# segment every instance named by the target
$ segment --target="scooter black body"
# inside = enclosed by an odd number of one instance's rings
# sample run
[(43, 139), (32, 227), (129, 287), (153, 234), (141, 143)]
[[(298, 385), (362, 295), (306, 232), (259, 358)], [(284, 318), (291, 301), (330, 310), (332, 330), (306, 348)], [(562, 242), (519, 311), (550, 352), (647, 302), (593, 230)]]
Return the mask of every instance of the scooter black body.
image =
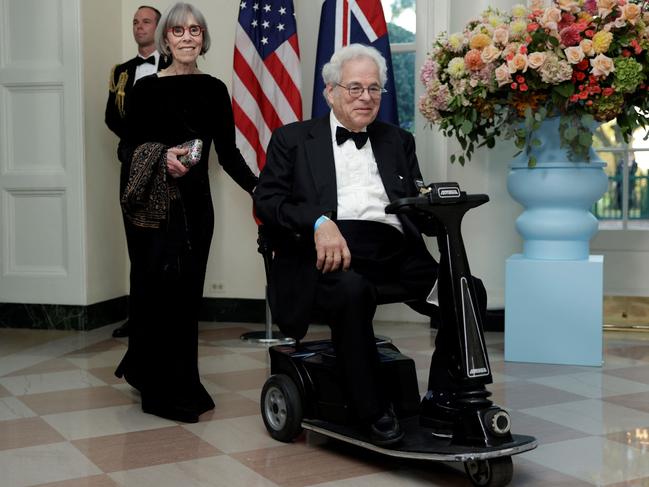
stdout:
[(460, 229), (462, 218), (467, 211), (488, 201), (487, 195), (467, 195), (454, 183), (441, 183), (425, 186), (421, 183), (418, 196), (394, 201), (386, 209), (386, 213), (409, 213), (430, 218), (436, 224), (440, 258), (438, 284), (442, 326), (453, 326), (457, 331), (457, 350), (454, 368), (449, 372), (462, 392), (455, 394), (454, 406), (459, 412), (450, 429), (442, 432), (422, 414), (414, 361), (386, 339), (377, 338), (381, 373), (387, 397), (391, 402), (406, 437), (399, 443), (385, 448), (371, 443), (366, 433), (358, 427), (347, 400), (336, 364), (335, 352), (331, 341), (325, 340), (270, 347), (271, 375), (263, 387), (261, 398), (261, 413), (267, 429), (273, 438), (285, 442), (291, 442), (306, 429), (393, 457), (464, 462), (465, 469), (473, 484), (483, 486), (503, 486), (509, 483), (513, 474), (512, 455), (536, 448), (537, 443), (534, 437), (512, 434), (509, 414), (491, 402), (484, 385), (491, 383), (491, 370), (484, 338), (481, 315), (475, 304), (476, 299)]

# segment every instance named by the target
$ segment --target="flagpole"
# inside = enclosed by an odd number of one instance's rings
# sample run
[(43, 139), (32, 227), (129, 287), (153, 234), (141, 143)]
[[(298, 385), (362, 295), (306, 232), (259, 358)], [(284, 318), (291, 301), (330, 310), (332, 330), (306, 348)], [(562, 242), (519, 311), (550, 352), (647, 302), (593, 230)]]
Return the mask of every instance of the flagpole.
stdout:
[[(282, 125), (302, 119), (301, 78), (301, 65), (293, 0), (271, 0), (264, 2), (253, 0), (242, 0), (239, 4), (239, 12), (235, 38), (233, 68), (233, 113), (235, 122), (237, 146), (248, 163), (258, 171), (262, 169), (266, 158), (266, 148), (273, 130)], [(268, 288), (266, 284), (265, 299), (265, 330), (245, 333), (240, 338), (246, 342), (267, 345), (290, 343), (295, 341), (273, 330), (272, 316), (268, 303)], [(258, 250), (264, 258), (267, 283), (273, 251), (263, 237), (263, 225), (259, 225)]]
[(268, 280), (270, 276), (270, 267), (272, 263), (273, 253), (272, 247), (264, 235), (264, 226), (260, 224), (258, 234), (258, 252), (263, 256), (266, 280), (265, 293), (265, 327), (264, 331), (256, 331), (244, 333), (240, 336), (241, 340), (251, 343), (265, 345), (290, 344), (295, 343), (294, 339), (286, 337), (281, 333), (273, 331), (272, 315), (269, 304), (268, 293)]

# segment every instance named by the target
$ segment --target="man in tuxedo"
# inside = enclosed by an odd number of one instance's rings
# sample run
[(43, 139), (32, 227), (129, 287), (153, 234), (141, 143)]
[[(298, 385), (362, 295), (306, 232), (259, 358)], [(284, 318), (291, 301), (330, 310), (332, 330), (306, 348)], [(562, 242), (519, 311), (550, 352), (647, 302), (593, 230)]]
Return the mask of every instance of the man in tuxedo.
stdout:
[[(105, 122), (109, 129), (120, 138), (117, 154), (122, 163), (121, 149), (126, 127), (125, 121), (126, 113), (126, 101), (131, 90), (137, 80), (145, 76), (155, 73), (169, 64), (165, 59), (161, 58), (160, 53), (156, 50), (154, 40), (155, 32), (161, 13), (152, 6), (140, 6), (134, 14), (133, 23), (133, 35), (138, 48), (138, 55), (125, 63), (114, 66), (110, 74), (109, 87), (109, 93), (105, 113)], [(113, 331), (113, 337), (127, 337), (130, 324), (128, 319), (124, 324)], [(128, 175), (123, 170), (120, 176), (120, 195), (126, 182)], [(129, 239), (127, 234), (127, 244), (130, 253)]]
[[(372, 441), (380, 446), (399, 442), (404, 436), (391, 406), (383, 396), (378, 369), (379, 364), (372, 323), (377, 304), (377, 284), (400, 283), (416, 300), (410, 306), (427, 314), (437, 311), (434, 306), (438, 265), (426, 248), (420, 232), (434, 233), (432, 222), (419, 217), (385, 214), (385, 206), (395, 199), (418, 195), (417, 182), (422, 179), (416, 156), (413, 136), (402, 129), (376, 120), (386, 78), (386, 62), (378, 51), (368, 46), (353, 44), (338, 50), (323, 68), (324, 94), (332, 111), (326, 117), (287, 125), (274, 131), (267, 150), (267, 160), (254, 194), (257, 216), (274, 233), (290, 233), (293, 238), (281, 239), (276, 246), (269, 284), (269, 301), (275, 319), (284, 333), (297, 339), (304, 337), (313, 310), (318, 310), (330, 326), (337, 359), (352, 406)], [(422, 404), (423, 413), (433, 415), (441, 413), (443, 424), (450, 425), (448, 411), (454, 412), (447, 398), (457, 383), (453, 378), (459, 347), (456, 331), (442, 326), (437, 334), (435, 352), (431, 361), (428, 393)], [(476, 278), (474, 284), (482, 312), (486, 311), (486, 290)]]

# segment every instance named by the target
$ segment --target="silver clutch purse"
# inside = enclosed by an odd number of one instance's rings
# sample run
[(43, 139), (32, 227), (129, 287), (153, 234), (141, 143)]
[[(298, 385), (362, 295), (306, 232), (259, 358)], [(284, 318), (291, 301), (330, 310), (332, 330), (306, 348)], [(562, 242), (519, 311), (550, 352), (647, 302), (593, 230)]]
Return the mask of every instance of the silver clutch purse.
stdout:
[(191, 167), (195, 165), (200, 161), (202, 152), (203, 143), (201, 139), (193, 139), (182, 144), (176, 147), (190, 150), (186, 155), (179, 156), (178, 159), (185, 167)]

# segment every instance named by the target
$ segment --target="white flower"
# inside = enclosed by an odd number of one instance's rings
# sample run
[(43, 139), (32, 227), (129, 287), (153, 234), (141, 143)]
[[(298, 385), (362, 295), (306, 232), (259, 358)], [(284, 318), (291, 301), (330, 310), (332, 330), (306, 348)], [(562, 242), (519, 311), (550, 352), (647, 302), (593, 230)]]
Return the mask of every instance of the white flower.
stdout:
[(571, 64), (577, 64), (583, 60), (585, 56), (581, 46), (572, 46), (565, 49), (564, 52), (566, 56), (567, 61)]
[(518, 18), (522, 18), (527, 16), (528, 12), (528, 10), (524, 5), (520, 4), (517, 4), (512, 7), (511, 12), (513, 17)]
[(615, 71), (615, 68), (613, 60), (603, 54), (599, 54), (599, 55), (592, 59), (591, 59), (590, 63), (592, 68), (590, 73), (595, 76), (608, 76), (610, 73)]
[(533, 52), (528, 55), (528, 66), (533, 69), (538, 69), (542, 66), (545, 61), (546, 55), (542, 52)]
[(498, 59), (501, 53), (501, 51), (492, 44), (487, 46), (483, 49), (481, 53), (481, 57), (482, 61), (486, 63), (490, 63)]
[(455, 52), (459, 52), (462, 48), (465, 41), (465, 36), (461, 33), (452, 33), (448, 38), (448, 43), (451, 49)]
[(460, 78), (466, 73), (464, 58), (462, 57), (457, 57), (450, 60), (446, 71), (452, 78)]

